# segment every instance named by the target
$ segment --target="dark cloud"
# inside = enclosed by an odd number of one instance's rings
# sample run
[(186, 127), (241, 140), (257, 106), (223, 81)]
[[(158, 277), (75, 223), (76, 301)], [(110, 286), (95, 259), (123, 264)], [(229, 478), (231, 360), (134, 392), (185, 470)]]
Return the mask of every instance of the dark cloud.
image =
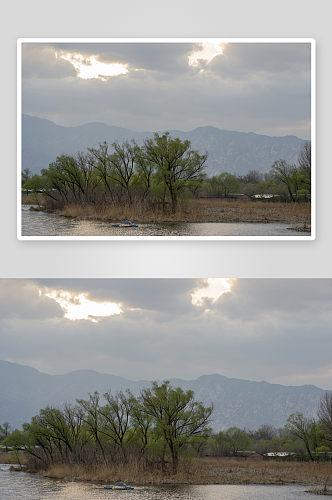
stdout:
[[(238, 43), (225, 45), (223, 54), (215, 57), (210, 63), (200, 60), (198, 65), (193, 67), (188, 64), (188, 56), (200, 46), (193, 43), (139, 43), (75, 44), (28, 44), (27, 55), (23, 57), (24, 69), (23, 92), (23, 112), (52, 120), (61, 125), (74, 126), (93, 121), (99, 121), (139, 131), (145, 130), (150, 131), (171, 129), (192, 130), (199, 126), (212, 125), (221, 129), (281, 135), (292, 133), (306, 139), (310, 138), (310, 44)], [(76, 72), (70, 63), (59, 57), (68, 51), (80, 54), (87, 58), (94, 55), (99, 61), (128, 64), (128, 74), (107, 78), (105, 82), (97, 79), (83, 80), (75, 76)], [(58, 59), (54, 58), (58, 50)]]
[(311, 47), (309, 43), (230, 43), (223, 46), (223, 54), (215, 57), (205, 68), (218, 74), (222, 77), (237, 79), (252, 78), (261, 79), (263, 75), (276, 77), (277, 75), (278, 80), (285, 78), (285, 74), (287, 73), (299, 76), (299, 73), (303, 73), (308, 79), (310, 75), (310, 65)]
[[(207, 290), (207, 280), (184, 279), (35, 279), (31, 280), (5, 280), (1, 281), (2, 315), (0, 321), (0, 343), (2, 347), (2, 358), (30, 365), (48, 373), (64, 373), (84, 367), (133, 379), (194, 378), (207, 373), (220, 373), (230, 377), (297, 385), (312, 383), (325, 389), (332, 384), (332, 366), (330, 354), (332, 347), (331, 325), (332, 319), (332, 279), (246, 279), (230, 280), (231, 289), (216, 300), (206, 298), (199, 307), (192, 304), (191, 294), (198, 288)], [(75, 295), (85, 292), (90, 300), (121, 302), (122, 314), (102, 318), (96, 323), (86, 320), (68, 320), (54, 300), (43, 298), (47, 289), (70, 292)]]
[(63, 317), (63, 312), (59, 305), (47, 297), (43, 296), (39, 296), (39, 288), (35, 286), (31, 280), (8, 279), (6, 280), (0, 280), (0, 316), (1, 320), (11, 319), (24, 320), (28, 320), (37, 319), (43, 321), (52, 318), (59, 318)]
[(123, 303), (126, 308), (139, 308), (149, 311), (153, 311), (164, 314), (170, 313), (175, 315), (187, 312), (193, 309), (190, 293), (196, 288), (201, 280), (195, 279), (129, 279), (39, 279), (34, 281), (41, 287), (47, 287), (57, 290), (66, 290), (77, 294), (85, 292), (90, 300), (107, 301), (119, 303)]
[(135, 70), (141, 69), (147, 71), (158, 72), (170, 74), (180, 74), (189, 71), (188, 66), (188, 54), (194, 49), (196, 45), (192, 43), (146, 43), (142, 42), (130, 43), (116, 43), (97, 43), (93, 44), (85, 43), (81, 43), (51, 44), (54, 50), (60, 50), (63, 54), (69, 52), (73, 54), (80, 54), (88, 58), (95, 56), (100, 62), (126, 64), (130, 69)]
[(27, 43), (22, 45), (22, 72), (23, 80), (40, 79), (61, 79), (71, 77), (76, 77), (77, 72), (71, 63), (59, 57), (56, 57), (56, 52), (47, 44), (31, 44)]

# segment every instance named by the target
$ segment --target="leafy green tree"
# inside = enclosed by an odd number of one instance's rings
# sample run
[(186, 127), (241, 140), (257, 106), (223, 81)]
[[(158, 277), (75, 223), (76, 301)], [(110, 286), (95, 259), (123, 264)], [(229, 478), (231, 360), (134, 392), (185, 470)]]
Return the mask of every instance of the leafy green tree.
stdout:
[(188, 182), (194, 180), (203, 182), (203, 175), (204, 165), (207, 159), (207, 154), (203, 155), (199, 155), (198, 151), (191, 149), (190, 140), (182, 141), (178, 138), (172, 138), (168, 132), (160, 136), (157, 132), (153, 138), (145, 140), (142, 149), (142, 157), (156, 168), (157, 180), (161, 181), (166, 185), (170, 200), (173, 213), (176, 209), (180, 193), (188, 186)]
[[(9, 422), (5, 421), (1, 426), (0, 424), (0, 444), (7, 446), (4, 442), (4, 441), (8, 436), (11, 433), (12, 429)], [(8, 451), (7, 448), (6, 446), (6, 451)]]
[(228, 197), (232, 194), (237, 194), (240, 190), (240, 184), (238, 180), (232, 174), (225, 172), (221, 174), (217, 177), (217, 178), (220, 188), (224, 196), (224, 197)]
[[(127, 191), (130, 201), (131, 201), (130, 189), (134, 184), (138, 182), (139, 178), (136, 174), (137, 170), (137, 165), (141, 150), (135, 140), (126, 141), (120, 146), (118, 142), (114, 142), (112, 146), (114, 150), (113, 154), (109, 155), (108, 160), (110, 165), (109, 172), (109, 176), (122, 187)], [(141, 161), (141, 168), (143, 164)]]
[(102, 453), (104, 461), (106, 459), (105, 452), (102, 440), (102, 432), (104, 425), (104, 420), (100, 412), (100, 398), (99, 393), (96, 391), (92, 394), (89, 393), (89, 400), (81, 399), (75, 399), (81, 409), (80, 416), (83, 422), (85, 422), (88, 427), (90, 434), (98, 445)]
[(2, 425), (0, 423), (0, 443), (9, 435), (12, 429), (9, 422), (5, 421)]
[(159, 386), (157, 382), (152, 382), (152, 387), (141, 391), (140, 399), (145, 413), (152, 417), (154, 425), (154, 432), (164, 440), (168, 448), (171, 455), (173, 473), (176, 473), (179, 461), (179, 454), (190, 441), (193, 436), (208, 434), (208, 425), (213, 410), (213, 406), (205, 408), (202, 403), (194, 401), (194, 392), (189, 390), (185, 392), (180, 388), (173, 388), (167, 380)]
[(23, 185), (22, 190), (28, 194), (32, 195), (30, 199), (33, 203), (35, 202), (39, 205), (39, 199), (38, 194), (42, 194), (47, 192), (51, 188), (51, 184), (50, 180), (47, 176), (35, 174), (35, 175), (27, 180)]
[(288, 416), (286, 427), (285, 425), (286, 430), (297, 437), (302, 440), (305, 446), (308, 455), (310, 460), (314, 460), (313, 452), (315, 452), (315, 443), (312, 443), (313, 431), (316, 426), (315, 420), (305, 417), (301, 412), (297, 412)]
[(105, 140), (103, 143), (99, 143), (99, 148), (88, 148), (88, 150), (91, 155), (95, 160), (94, 166), (104, 183), (113, 201), (112, 188), (112, 181), (109, 174), (110, 174), (109, 156), (108, 149), (108, 144)]
[(232, 427), (224, 431), (220, 431), (214, 438), (215, 442), (214, 444), (215, 450), (215, 454), (219, 456), (228, 456), (232, 454), (235, 455), (239, 451), (244, 451), (250, 449), (251, 444), (251, 440), (246, 432), (236, 427)]
[(139, 399), (136, 399), (131, 409), (130, 416), (131, 425), (134, 430), (134, 439), (138, 440), (141, 445), (141, 452), (143, 453), (147, 447), (149, 443), (149, 437), (151, 436), (151, 432), (153, 420), (153, 417), (145, 412), (142, 403)]
[[(21, 173), (21, 183), (22, 189), (24, 185), (31, 177), (32, 172), (31, 171), (29, 168), (25, 168)], [(28, 194), (28, 191), (25, 193)]]
[(36, 443), (33, 436), (29, 431), (28, 424), (23, 424), (23, 430), (16, 429), (9, 433), (2, 443), (7, 449), (11, 449), (17, 452), (20, 451), (32, 451)]
[(274, 162), (270, 171), (273, 178), (279, 181), (284, 184), (287, 188), (288, 193), (292, 201), (295, 202), (294, 193), (293, 195), (294, 185), (293, 186), (294, 179), (294, 175), (296, 171), (296, 167), (292, 165), (287, 164), (283, 159), (278, 161)]
[(103, 417), (106, 424), (101, 430), (101, 432), (111, 439), (116, 445), (120, 446), (125, 459), (126, 457), (125, 444), (129, 442), (132, 439), (133, 435), (130, 431), (130, 420), (134, 406), (135, 408), (136, 400), (132, 392), (128, 388), (125, 392), (121, 391), (116, 392), (115, 396), (112, 396), (110, 390), (103, 395), (107, 402), (105, 406), (99, 408), (99, 412)]
[(236, 427), (231, 427), (225, 432), (225, 436), (230, 448), (231, 452), (235, 455), (238, 451), (242, 451), (250, 449), (251, 441), (244, 431)]

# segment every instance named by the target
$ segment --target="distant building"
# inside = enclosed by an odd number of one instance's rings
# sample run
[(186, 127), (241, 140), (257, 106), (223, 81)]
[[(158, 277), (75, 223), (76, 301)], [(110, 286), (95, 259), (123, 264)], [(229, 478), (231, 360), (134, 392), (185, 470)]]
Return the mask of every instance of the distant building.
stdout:
[(271, 194), (257, 194), (252, 196), (257, 199), (270, 199), (275, 197), (279, 197), (281, 195)]
[(284, 457), (296, 454), (293, 452), (268, 452), (270, 453), (266, 453), (265, 456), (270, 457)]

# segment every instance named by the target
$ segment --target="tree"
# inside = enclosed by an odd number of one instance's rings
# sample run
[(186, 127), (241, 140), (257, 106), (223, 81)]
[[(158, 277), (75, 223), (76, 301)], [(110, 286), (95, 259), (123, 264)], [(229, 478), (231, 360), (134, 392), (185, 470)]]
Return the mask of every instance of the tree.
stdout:
[(331, 443), (330, 446), (332, 446), (332, 392), (326, 392), (320, 401), (318, 411), (318, 416), (322, 425), (323, 429), (325, 433), (325, 439)]
[(108, 159), (110, 166), (109, 176), (116, 182), (122, 186), (127, 192), (131, 202), (131, 197), (129, 188), (133, 185), (138, 182), (139, 178), (136, 174), (138, 159), (140, 155), (140, 148), (134, 140), (126, 141), (120, 146), (117, 141), (111, 144), (114, 150), (113, 154), (109, 155)]
[(215, 453), (219, 456), (228, 456), (232, 454), (235, 455), (238, 451), (242, 451), (250, 449), (251, 441), (249, 437), (246, 432), (236, 427), (232, 427), (225, 431), (221, 431), (215, 436), (213, 446), (215, 449)]
[(153, 138), (145, 140), (142, 150), (142, 157), (155, 166), (158, 179), (164, 183), (167, 188), (171, 201), (172, 212), (176, 210), (179, 195), (188, 185), (189, 181), (194, 180), (203, 181), (203, 169), (208, 155), (199, 155), (197, 151), (191, 149), (190, 140), (182, 141), (178, 138), (172, 138), (168, 132), (161, 136), (156, 132)]
[[(0, 426), (0, 443), (2, 443), (8, 436), (11, 433), (12, 429), (9, 423), (10, 422), (5, 422), (1, 425)], [(6, 452), (8, 451), (7, 448), (7, 444), (6, 447)]]
[[(30, 169), (29, 168), (25, 168), (21, 173), (21, 185), (23, 189), (24, 184), (31, 178), (31, 173), (32, 173)], [(29, 193), (27, 190), (26, 194), (28, 195)]]
[(107, 188), (112, 200), (113, 200), (111, 185), (109, 175), (109, 163), (108, 144), (105, 140), (103, 143), (99, 143), (99, 149), (89, 148), (88, 149), (89, 152), (95, 160), (95, 168), (98, 172)]
[(105, 453), (101, 438), (101, 430), (103, 427), (103, 421), (102, 417), (100, 413), (100, 403), (99, 405), (100, 398), (99, 393), (96, 391), (92, 394), (89, 393), (89, 400), (79, 399), (75, 399), (79, 406), (83, 411), (80, 415), (80, 417), (87, 425), (91, 434), (98, 445), (102, 453), (104, 459), (105, 461)]
[(312, 437), (311, 435), (316, 424), (314, 420), (306, 417), (304, 417), (302, 413), (297, 412), (288, 416), (286, 427), (285, 425), (286, 430), (297, 437), (302, 440), (305, 445), (310, 460), (315, 460), (311, 449), (312, 441)]
[(10, 422), (5, 422), (1, 425), (0, 423), (0, 443), (9, 435), (11, 431), (11, 427), (9, 423)]
[(287, 164), (284, 160), (280, 160), (273, 163), (270, 173), (277, 180), (283, 183), (287, 188), (290, 197), (293, 202), (296, 202), (293, 193), (293, 187), (294, 173), (295, 166)]
[(47, 190), (51, 187), (50, 180), (44, 175), (40, 175), (36, 174), (27, 180), (22, 187), (22, 189), (27, 194), (31, 193), (33, 195), (30, 199), (34, 202), (37, 202), (39, 206), (38, 194), (47, 192)]
[(193, 436), (203, 435), (208, 432), (208, 425), (213, 410), (213, 406), (205, 408), (201, 402), (194, 401), (194, 392), (190, 390), (185, 392), (180, 388), (173, 388), (167, 380), (159, 386), (157, 382), (152, 382), (152, 388), (142, 390), (140, 398), (144, 412), (152, 417), (154, 425), (154, 432), (162, 438), (170, 451), (171, 456), (173, 473), (176, 474), (179, 461), (179, 453), (190, 441)]
[(136, 403), (136, 399), (131, 391), (128, 388), (125, 392), (121, 391), (116, 392), (115, 396), (112, 396), (110, 390), (103, 395), (107, 402), (107, 405), (99, 408), (99, 413), (104, 417), (106, 424), (101, 430), (101, 432), (110, 438), (116, 445), (120, 446), (124, 457), (126, 460), (126, 454), (124, 445), (132, 439), (132, 435), (129, 431), (130, 427), (130, 418), (134, 407)]
[(232, 174), (225, 172), (221, 174), (217, 177), (217, 179), (219, 184), (222, 192), (225, 197), (229, 197), (231, 194), (238, 193), (240, 190), (240, 183)]
[(307, 140), (302, 147), (298, 158), (298, 163), (301, 170), (306, 176), (310, 181), (311, 177), (311, 143)]
[(263, 173), (257, 170), (250, 170), (243, 178), (243, 182), (246, 184), (257, 184), (262, 181), (263, 181)]

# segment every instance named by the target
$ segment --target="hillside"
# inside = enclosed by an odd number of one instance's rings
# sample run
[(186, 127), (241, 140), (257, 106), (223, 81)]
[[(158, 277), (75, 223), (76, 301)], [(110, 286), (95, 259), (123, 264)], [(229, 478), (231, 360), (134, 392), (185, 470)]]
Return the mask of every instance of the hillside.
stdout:
[[(289, 387), (265, 382), (255, 382), (230, 378), (217, 374), (202, 376), (195, 380), (169, 379), (172, 385), (186, 390), (190, 389), (195, 392), (196, 399), (207, 405), (214, 403), (215, 407), (212, 426), (216, 432), (234, 426), (250, 429), (257, 429), (263, 424), (271, 424), (276, 427), (283, 426), (291, 413), (298, 411), (309, 417), (315, 417), (318, 404), (321, 397), (325, 391), (311, 385)], [(0, 424), (8, 420), (13, 427), (19, 427), (26, 422), (42, 408), (48, 405), (57, 406), (65, 402), (75, 402), (75, 398), (84, 398), (96, 390), (101, 394), (111, 389), (114, 394), (118, 390), (130, 388), (137, 396), (141, 388), (149, 386), (149, 382), (144, 380), (136, 381), (131, 381), (124, 378), (106, 374), (101, 374), (93, 370), (81, 370), (62, 375), (51, 375), (42, 373), (30, 367), (6, 361), (0, 361)]]
[[(209, 153), (206, 172), (209, 177), (225, 172), (240, 175), (244, 175), (253, 169), (263, 172), (269, 171), (275, 160), (283, 159), (290, 164), (296, 164), (298, 156), (304, 141), (294, 136), (274, 137), (249, 133), (221, 130), (215, 127), (208, 126), (198, 128), (189, 132), (183, 132), (176, 130), (169, 131), (172, 136), (190, 140), (193, 149), (197, 149), (202, 154)], [(106, 141), (110, 144), (117, 140), (121, 143), (126, 140), (134, 139), (141, 145), (144, 139), (153, 136), (153, 132), (135, 132), (128, 129), (107, 125), (103, 123), (90, 123), (75, 127), (66, 127), (57, 125), (51, 121), (27, 115), (22, 115), (22, 169), (28, 168), (34, 173), (40, 173), (41, 168), (48, 168), (49, 164), (62, 154), (72, 154), (78, 151), (84, 151), (89, 147), (97, 147), (99, 143)]]

